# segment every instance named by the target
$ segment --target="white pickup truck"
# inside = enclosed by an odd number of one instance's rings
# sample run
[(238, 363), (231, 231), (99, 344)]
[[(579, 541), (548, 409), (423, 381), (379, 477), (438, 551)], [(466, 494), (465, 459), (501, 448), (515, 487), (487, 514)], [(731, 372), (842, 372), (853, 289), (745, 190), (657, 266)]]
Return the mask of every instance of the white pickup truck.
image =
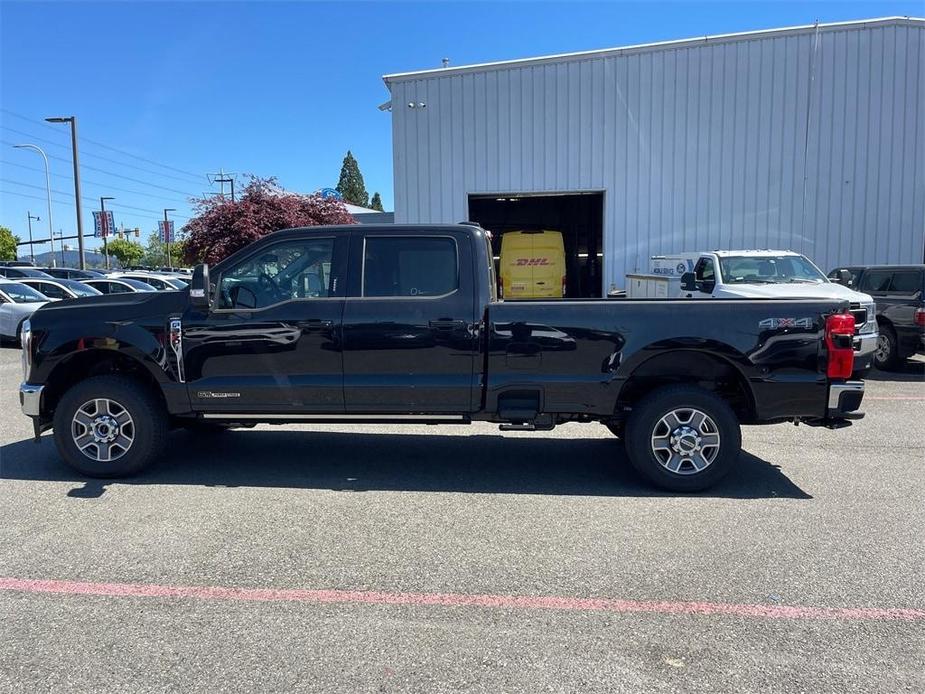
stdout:
[(668, 256), (658, 259), (663, 266), (673, 268), (676, 274), (679, 269), (691, 268), (680, 276), (680, 297), (696, 299), (709, 298), (836, 298), (851, 301), (850, 310), (855, 317), (856, 331), (854, 342), (855, 356), (855, 372), (870, 369), (878, 338), (875, 303), (870, 295), (861, 293), (832, 281), (806, 257), (793, 251), (766, 250), (726, 250)]

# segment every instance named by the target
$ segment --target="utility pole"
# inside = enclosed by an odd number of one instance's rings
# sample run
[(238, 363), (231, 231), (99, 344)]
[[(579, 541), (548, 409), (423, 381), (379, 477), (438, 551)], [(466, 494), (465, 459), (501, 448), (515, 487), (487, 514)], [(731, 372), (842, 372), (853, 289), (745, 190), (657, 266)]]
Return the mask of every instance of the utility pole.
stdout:
[(106, 197), (100, 196), (101, 214), (100, 223), (103, 239), (106, 270), (110, 270), (110, 260), (108, 254), (108, 248), (107, 237), (110, 231), (108, 227), (108, 221), (106, 216), (105, 205), (105, 200), (114, 200), (114, 197), (104, 196)]
[(224, 184), (229, 182), (231, 193), (231, 201), (235, 202), (234, 191), (234, 179), (235, 173), (225, 173), (222, 167), (219, 172), (212, 174), (206, 174), (211, 183), (220, 183), (220, 194), (224, 200)]
[(85, 260), (83, 234), (82, 219), (82, 210), (78, 152), (77, 121), (77, 116), (71, 116), (67, 117), (52, 117), (44, 119), (51, 123), (70, 123), (72, 146), (72, 154), (74, 174), (75, 199), (77, 222), (78, 250), (79, 261), (78, 265), (81, 270), (85, 270)]
[(35, 261), (33, 241), (32, 226), (32, 221), (40, 221), (40, 217), (31, 215), (31, 211), (27, 211), (29, 239), (30, 257), (31, 261), (34, 265)]
[(166, 245), (166, 252), (167, 260), (166, 265), (168, 268), (172, 268), (170, 254), (170, 231), (168, 221), (168, 212), (175, 211), (175, 208), (164, 208), (164, 237)]

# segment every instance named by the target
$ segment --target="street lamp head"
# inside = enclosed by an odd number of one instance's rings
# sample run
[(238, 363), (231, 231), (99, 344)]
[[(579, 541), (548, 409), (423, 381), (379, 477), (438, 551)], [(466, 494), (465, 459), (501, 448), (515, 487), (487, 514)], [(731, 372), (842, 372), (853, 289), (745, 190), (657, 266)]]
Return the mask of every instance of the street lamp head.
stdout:
[(74, 119), (73, 115), (72, 117), (53, 117), (45, 118), (46, 121), (52, 123), (61, 123), (72, 122)]
[(108, 196), (105, 196), (100, 198), (102, 200), (113, 200), (116, 198)]

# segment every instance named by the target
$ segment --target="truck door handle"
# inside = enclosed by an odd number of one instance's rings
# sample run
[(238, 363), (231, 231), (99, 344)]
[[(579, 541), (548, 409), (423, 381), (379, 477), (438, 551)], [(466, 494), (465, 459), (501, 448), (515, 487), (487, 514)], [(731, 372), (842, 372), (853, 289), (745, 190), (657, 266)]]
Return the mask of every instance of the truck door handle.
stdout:
[(310, 319), (302, 322), (302, 328), (306, 330), (313, 331), (328, 329), (333, 326), (333, 321), (329, 320), (314, 319)]
[(466, 327), (466, 322), (462, 320), (454, 320), (445, 319), (441, 320), (431, 320), (428, 322), (428, 326), (433, 329), (440, 330), (447, 330), (460, 329)]

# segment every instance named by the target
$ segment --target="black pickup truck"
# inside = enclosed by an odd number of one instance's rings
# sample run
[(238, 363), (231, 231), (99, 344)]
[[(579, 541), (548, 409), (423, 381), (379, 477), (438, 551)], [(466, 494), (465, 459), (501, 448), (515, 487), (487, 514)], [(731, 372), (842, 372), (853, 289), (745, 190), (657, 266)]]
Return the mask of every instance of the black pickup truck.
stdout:
[(732, 468), (740, 454), (740, 425), (791, 421), (837, 428), (857, 419), (865, 385), (851, 379), (853, 320), (846, 301), (813, 299), (709, 301), (621, 300), (498, 301), (489, 233), (474, 225), (319, 227), (287, 230), (268, 235), (213, 267), (198, 266), (188, 290), (89, 297), (47, 304), (23, 328), (24, 382), (20, 389), (22, 409), (34, 422), (36, 437), (51, 427), (62, 459), (87, 476), (119, 476), (137, 472), (161, 455), (171, 427), (220, 429), (263, 422), (469, 423), (478, 420), (499, 423), (504, 430), (547, 430), (566, 422), (601, 422), (624, 441), (630, 462), (649, 480), (672, 491), (692, 491), (712, 485)]

